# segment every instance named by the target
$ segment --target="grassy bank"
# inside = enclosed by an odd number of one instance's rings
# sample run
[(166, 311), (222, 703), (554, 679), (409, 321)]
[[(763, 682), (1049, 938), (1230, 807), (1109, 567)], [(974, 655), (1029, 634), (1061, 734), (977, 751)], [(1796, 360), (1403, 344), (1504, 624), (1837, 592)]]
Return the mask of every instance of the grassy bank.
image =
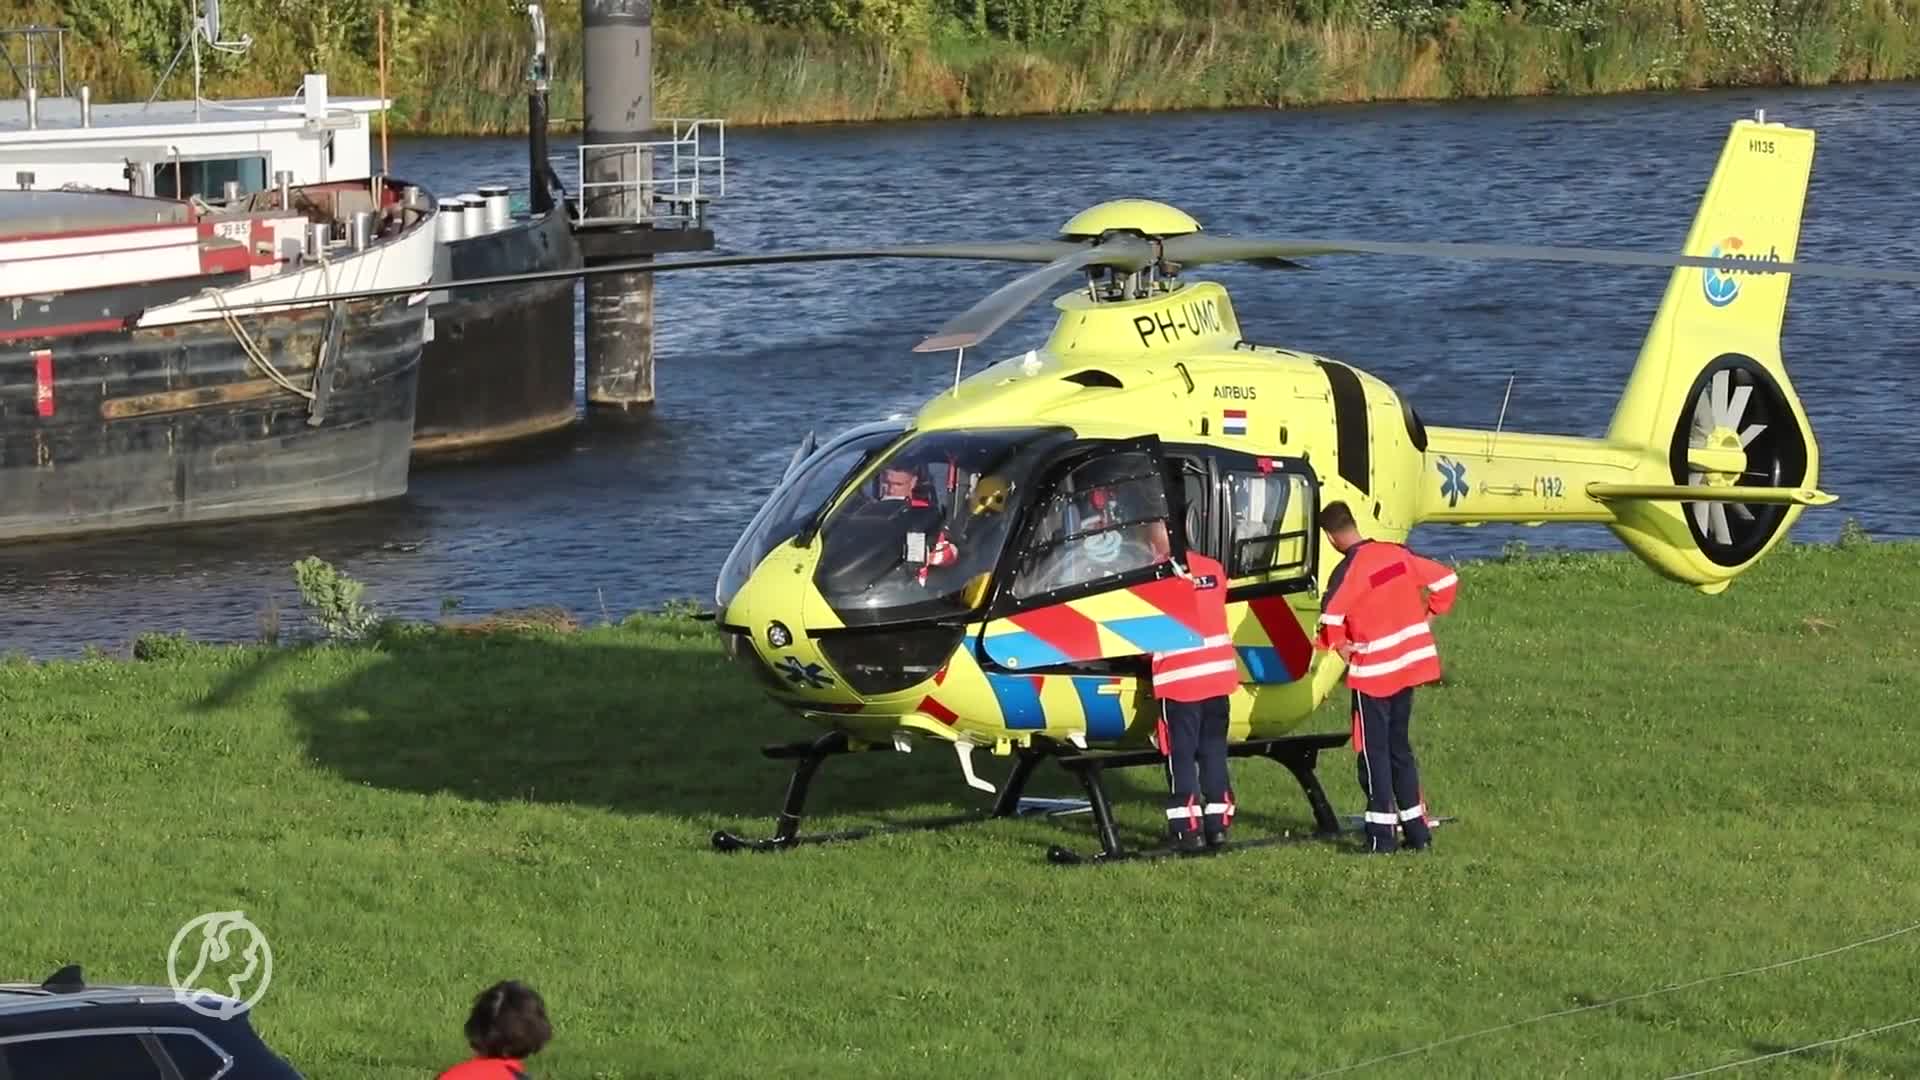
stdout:
[[(0, 869), (17, 899), (0, 914), (0, 978), (38, 978), (71, 961), (97, 979), (164, 980), (167, 943), (197, 913), (243, 909), (272, 943), (272, 981), (254, 1019), (314, 1077), (417, 1078), (456, 1059), (469, 996), (496, 977), (525, 977), (546, 993), (559, 1035), (536, 1076), (1302, 1075), (1528, 1017), (1818, 952), (1914, 923), (1920, 850), (1906, 840), (1920, 811), (1909, 707), (1920, 698), (1920, 632), (1906, 608), (1920, 588), (1920, 547), (1871, 543), (1785, 550), (1714, 599), (1662, 583), (1624, 555), (1539, 558), (1464, 567), (1461, 607), (1437, 627), (1450, 675), (1419, 699), (1415, 735), (1436, 810), (1456, 816), (1431, 855), (1365, 861), (1313, 844), (1186, 862), (1069, 869), (1044, 864), (1046, 842), (1091, 846), (1086, 818), (1011, 822), (763, 857), (707, 851), (714, 827), (767, 829), (787, 772), (755, 748), (804, 734), (728, 667), (702, 623), (657, 617), (576, 632), (390, 633), (379, 646), (142, 647), (147, 660), (1, 664)], [(1487, 1034), (1351, 1075), (1671, 1075), (1848, 1034), (1911, 1017), (1917, 932), (1800, 964)], [(813, 829), (978, 805), (946, 754), (836, 760), (815, 784)], [(1911, 1076), (1920, 1041), (1911, 1027), (1769, 1063), (1768, 1076)], [(1247, 837), (1309, 824), (1297, 785), (1272, 763), (1235, 762)], [(1156, 777), (1141, 769), (1112, 787), (1130, 839), (1149, 841), (1158, 827)], [(1334, 751), (1320, 770), (1338, 811), (1359, 811), (1351, 753)], [(1035, 794), (1071, 791), (1054, 769)]]
[[(1903, 79), (1920, 75), (1920, 0), (1556, 0), (1510, 5), (1499, 0), (1290, 0), (1242, 7), (1237, 0), (685, 0), (655, 5), (656, 116), (716, 116), (741, 124), (1304, 105), (1321, 103), (1553, 94)], [(403, 133), (497, 133), (524, 130), (528, 32), (509, 0), (390, 0), (386, 28), (391, 131)], [(310, 65), (328, 69), (338, 92), (375, 93), (380, 23), (377, 0), (334, 0), (294, 6), (270, 0), (229, 0), (223, 7), (230, 37), (252, 32), (257, 42), (249, 57), (208, 56), (212, 94), (291, 94)], [(179, 12), (164, 0), (98, 0), (63, 15), (58, 0), (16, 0), (14, 25), (38, 18), (75, 27), (70, 67), (103, 100), (144, 99), (179, 45)], [(555, 118), (581, 117), (578, 0), (549, 5)], [(168, 82), (169, 95), (191, 92), (190, 67), (183, 63)]]

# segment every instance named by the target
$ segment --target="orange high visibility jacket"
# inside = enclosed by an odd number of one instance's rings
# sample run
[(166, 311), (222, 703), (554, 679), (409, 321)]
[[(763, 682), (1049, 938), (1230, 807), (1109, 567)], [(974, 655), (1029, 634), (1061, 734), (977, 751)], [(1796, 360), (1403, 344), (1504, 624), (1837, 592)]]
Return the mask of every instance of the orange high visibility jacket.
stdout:
[(1198, 623), (1195, 628), (1204, 635), (1201, 646), (1152, 654), (1152, 678), (1155, 697), (1192, 703), (1232, 693), (1239, 686), (1238, 659), (1227, 625), (1226, 610), (1227, 577), (1220, 563), (1201, 552), (1188, 552), (1188, 570), (1193, 582)]
[(1345, 678), (1350, 690), (1381, 697), (1438, 680), (1442, 672), (1427, 616), (1446, 613), (1455, 601), (1457, 575), (1445, 566), (1389, 541), (1367, 540), (1353, 546), (1331, 576), (1319, 620), (1317, 646), (1331, 650), (1348, 641), (1354, 646)]
[(521, 1060), (506, 1058), (474, 1057), (458, 1064), (438, 1074), (437, 1080), (529, 1080)]

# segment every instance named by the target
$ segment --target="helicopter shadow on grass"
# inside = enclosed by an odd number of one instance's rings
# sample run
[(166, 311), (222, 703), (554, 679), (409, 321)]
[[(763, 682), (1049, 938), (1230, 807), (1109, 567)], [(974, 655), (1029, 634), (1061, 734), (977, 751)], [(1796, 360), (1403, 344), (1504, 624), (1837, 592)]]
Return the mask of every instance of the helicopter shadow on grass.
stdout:
[[(685, 829), (688, 845), (704, 847), (717, 827), (755, 836), (771, 835), (794, 763), (763, 757), (762, 745), (809, 740), (821, 732), (775, 706), (722, 652), (706, 624), (654, 624), (573, 632), (404, 631), (384, 634), (332, 682), (315, 682), (307, 650), (338, 646), (301, 646), (272, 650), (240, 668), (202, 701), (204, 708), (243, 707), (249, 699), (283, 703), (302, 742), (307, 762), (351, 782), (391, 791), (479, 800), (572, 806), (668, 820)], [(803, 832), (903, 822), (988, 809), (994, 796), (965, 787), (954, 755), (924, 742), (910, 755), (887, 752), (842, 755), (829, 760), (814, 778)], [(1152, 767), (1110, 773), (1106, 783), (1123, 840), (1131, 845), (1157, 843), (1165, 773)], [(1091, 819), (1085, 813), (1044, 820), (1026, 838), (1084, 846), (1095, 842)], [(1078, 798), (1084, 791), (1067, 771), (1048, 763), (1034, 773), (1027, 795)], [(1012, 761), (977, 753), (977, 773), (999, 787)], [(1247, 817), (1257, 828), (1297, 828), (1309, 820), (1303, 804), (1298, 814)]]

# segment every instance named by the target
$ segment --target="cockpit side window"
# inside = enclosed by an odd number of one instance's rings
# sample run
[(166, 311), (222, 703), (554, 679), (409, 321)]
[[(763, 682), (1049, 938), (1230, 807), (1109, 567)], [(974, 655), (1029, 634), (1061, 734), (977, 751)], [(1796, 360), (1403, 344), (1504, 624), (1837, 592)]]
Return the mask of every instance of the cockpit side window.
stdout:
[(1038, 511), (1037, 523), (1021, 556), (1011, 593), (1018, 601), (1063, 589), (1088, 585), (1151, 568), (1169, 557), (1170, 510), (1165, 482), (1154, 457), (1142, 452), (1124, 452), (1095, 458), (1072, 469), (1049, 493)]

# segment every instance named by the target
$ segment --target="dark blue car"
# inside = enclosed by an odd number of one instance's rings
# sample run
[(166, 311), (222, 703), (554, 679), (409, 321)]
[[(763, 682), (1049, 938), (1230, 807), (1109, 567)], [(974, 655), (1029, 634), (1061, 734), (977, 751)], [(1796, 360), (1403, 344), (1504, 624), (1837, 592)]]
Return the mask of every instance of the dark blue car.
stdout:
[[(247, 1009), (224, 1018), (196, 1011), (169, 987), (133, 985), (87, 986), (77, 966), (68, 966), (39, 984), (0, 984), (0, 1080), (301, 1080), (301, 1074), (266, 1045), (249, 1022)], [(222, 998), (196, 992), (195, 1002), (218, 1013)]]

